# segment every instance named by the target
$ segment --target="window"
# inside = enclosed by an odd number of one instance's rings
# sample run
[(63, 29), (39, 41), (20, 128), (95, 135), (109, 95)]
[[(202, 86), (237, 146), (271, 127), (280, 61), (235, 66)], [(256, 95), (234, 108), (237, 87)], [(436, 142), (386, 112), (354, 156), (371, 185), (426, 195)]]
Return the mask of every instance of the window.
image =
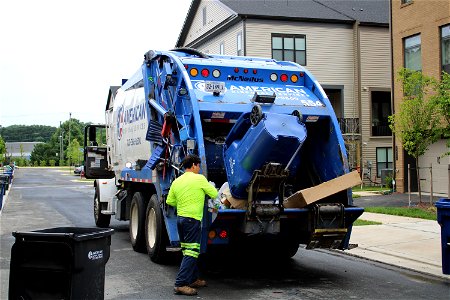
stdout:
[(242, 56), (243, 55), (242, 44), (242, 34), (240, 31), (237, 35), (237, 54), (238, 56)]
[(421, 37), (420, 35), (416, 35), (414, 36), (405, 38), (404, 41), (404, 59), (405, 63), (404, 64), (405, 68), (417, 71), (419, 71), (422, 69), (421, 60)]
[(406, 4), (411, 3), (414, 1), (412, 0), (401, 0), (401, 4)]
[(276, 60), (283, 60), (295, 62), (301, 65), (306, 66), (306, 35), (286, 35), (272, 34), (272, 58)]
[(203, 25), (204, 26), (206, 25), (207, 21), (206, 11), (206, 7), (207, 6), (203, 7), (202, 11)]
[(446, 26), (441, 27), (441, 48), (442, 58), (441, 56), (442, 64), (442, 71), (444, 71), (450, 74), (450, 25), (446, 25)]
[(377, 171), (377, 177), (381, 177), (381, 170), (384, 169), (393, 169), (393, 154), (392, 147), (377, 147), (376, 149)]
[(219, 47), (219, 51), (220, 55), (224, 55), (225, 54), (224, 47), (224, 42), (221, 42)]
[(389, 127), (388, 116), (392, 114), (391, 109), (391, 97), (390, 92), (374, 91), (371, 93), (372, 105), (372, 136), (391, 136), (392, 132)]

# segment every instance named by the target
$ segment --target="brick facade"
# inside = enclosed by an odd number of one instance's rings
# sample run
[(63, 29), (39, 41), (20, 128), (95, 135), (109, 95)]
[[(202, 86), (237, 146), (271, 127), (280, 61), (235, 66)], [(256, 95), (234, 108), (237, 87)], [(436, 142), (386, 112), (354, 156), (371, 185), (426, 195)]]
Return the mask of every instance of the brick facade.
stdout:
[[(394, 78), (393, 82), (394, 112), (398, 110), (402, 95), (401, 86), (397, 80), (396, 72), (404, 66), (404, 54), (403, 39), (412, 35), (421, 34), (421, 48), (422, 70), (424, 74), (435, 78), (439, 78), (442, 70), (441, 65), (441, 54), (440, 27), (444, 25), (450, 24), (450, 0), (413, 0), (406, 4), (402, 4), (403, 0), (391, 0), (392, 21), (391, 28), (392, 33), (393, 63), (393, 72)], [(405, 192), (407, 183), (404, 175), (405, 163), (405, 159), (401, 144), (399, 140), (395, 138), (395, 149), (394, 153), (396, 156), (395, 164), (396, 168), (396, 178), (397, 190), (400, 192)]]

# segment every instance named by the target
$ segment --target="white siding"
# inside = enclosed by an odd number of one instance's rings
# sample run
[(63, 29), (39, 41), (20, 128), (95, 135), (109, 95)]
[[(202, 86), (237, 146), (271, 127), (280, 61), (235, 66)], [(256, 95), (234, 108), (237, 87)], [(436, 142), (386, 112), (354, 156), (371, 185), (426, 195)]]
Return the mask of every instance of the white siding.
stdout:
[[(232, 15), (232, 11), (216, 0), (202, 0), (196, 12), (195, 16), (187, 34), (184, 44), (185, 45), (190, 43), (206, 33), (207, 32)], [(203, 25), (203, 8), (206, 7), (206, 26)]]
[(371, 96), (371, 91), (390, 91), (391, 87), (390, 46), (390, 38), (389, 29), (385, 28), (360, 26), (360, 50), (361, 72), (361, 123), (363, 142), (364, 142), (362, 155), (364, 165), (368, 160), (372, 161), (372, 175), (374, 180), (376, 173), (376, 147), (392, 147), (392, 137), (371, 137), (371, 125), (372, 121)]
[(238, 23), (230, 28), (225, 32), (212, 39), (208, 40), (207, 42), (203, 44), (198, 46), (197, 49), (205, 53), (214, 54), (220, 54), (220, 42), (224, 42), (225, 51), (224, 55), (237, 55), (237, 36), (238, 32), (242, 32), (243, 37), (243, 27), (242, 23)]
[(354, 65), (353, 42), (353, 33), (351, 25), (335, 24), (328, 24), (279, 21), (257, 20), (248, 20), (246, 24), (246, 47), (247, 51), (246, 55), (250, 56), (271, 57), (271, 33), (288, 34), (301, 34), (306, 35), (307, 69), (311, 72), (322, 85), (344, 85), (344, 116), (349, 118), (352, 117), (358, 117), (355, 107), (354, 98)]
[(432, 166), (433, 188), (433, 193), (445, 194), (448, 197), (450, 197), (448, 189), (449, 181), (450, 179), (448, 175), (448, 167), (450, 164), (450, 156), (439, 157), (445, 152), (449, 151), (445, 140), (440, 140), (429, 147), (428, 151), (424, 155), (419, 158), (419, 167), (424, 169), (420, 169), (420, 177), (425, 180), (421, 180), (421, 187), (422, 191), (426, 192), (430, 192), (430, 182), (431, 176), (429, 168), (431, 163)]

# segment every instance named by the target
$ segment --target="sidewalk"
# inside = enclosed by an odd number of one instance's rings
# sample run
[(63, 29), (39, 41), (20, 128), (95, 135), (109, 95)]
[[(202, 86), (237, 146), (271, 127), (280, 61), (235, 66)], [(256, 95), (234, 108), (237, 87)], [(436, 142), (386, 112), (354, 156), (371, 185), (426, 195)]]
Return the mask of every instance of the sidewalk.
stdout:
[(383, 225), (376, 225), (354, 226), (352, 232), (350, 243), (358, 244), (358, 247), (344, 252), (348, 254), (388, 264), (393, 265), (444, 278), (450, 279), (450, 275), (446, 275), (442, 273), (441, 241), (440, 240), (441, 229), (439, 224), (435, 221), (365, 212), (360, 218), (364, 220), (381, 222)]

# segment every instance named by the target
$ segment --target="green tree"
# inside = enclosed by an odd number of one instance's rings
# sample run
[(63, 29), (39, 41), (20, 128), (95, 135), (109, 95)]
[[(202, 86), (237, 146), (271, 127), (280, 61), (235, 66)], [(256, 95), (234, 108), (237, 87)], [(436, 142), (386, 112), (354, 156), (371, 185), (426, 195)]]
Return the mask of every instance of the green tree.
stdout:
[(416, 164), (416, 172), (418, 180), (419, 201), (421, 202), (421, 192), (419, 168), (418, 158), (424, 154), (430, 145), (438, 139), (441, 131), (439, 126), (440, 118), (437, 103), (433, 100), (434, 90), (437, 82), (432, 78), (424, 75), (420, 72), (407, 69), (403, 69), (398, 72), (399, 80), (403, 86), (403, 100), (400, 105), (400, 109), (393, 115), (389, 117), (390, 127), (395, 134), (400, 140), (403, 147), (409, 155), (415, 158)]
[(0, 128), (0, 133), (3, 137), (6, 142), (48, 142), (56, 129), (55, 127), (42, 125), (13, 125), (9, 126)]
[(47, 161), (51, 159), (55, 159), (56, 161), (56, 153), (53, 148), (49, 143), (38, 143), (34, 148), (30, 156), (30, 160), (32, 164), (35, 164), (35, 162)]
[(0, 164), (5, 158), (6, 150), (6, 146), (5, 142), (0, 134), (0, 157), (1, 159)]
[[(450, 149), (450, 74), (443, 71), (441, 80), (435, 83), (435, 94), (433, 97), (433, 101), (435, 101), (441, 115), (442, 120), (441, 125), (442, 135), (447, 141), (447, 149)], [(450, 155), (450, 150), (443, 154), (443, 156)]]
[(80, 145), (77, 139), (73, 139), (67, 151), (67, 158), (73, 163), (77, 162), (79, 165), (80, 161)]

